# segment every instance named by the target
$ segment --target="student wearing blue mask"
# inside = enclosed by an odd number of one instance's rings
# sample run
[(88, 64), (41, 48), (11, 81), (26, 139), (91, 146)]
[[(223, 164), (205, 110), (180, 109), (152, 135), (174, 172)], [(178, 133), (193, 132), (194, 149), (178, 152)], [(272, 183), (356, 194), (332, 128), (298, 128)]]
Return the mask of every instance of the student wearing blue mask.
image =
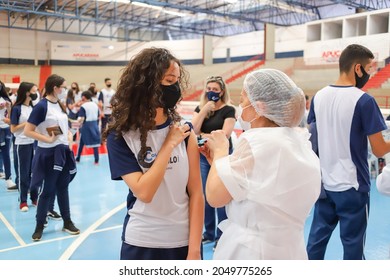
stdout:
[(188, 77), (181, 62), (167, 50), (162, 48), (146, 48), (134, 57), (123, 71), (116, 94), (111, 98), (112, 118), (104, 135), (107, 139), (107, 147), (112, 180), (123, 180), (129, 191), (127, 198), (127, 213), (124, 223), (120, 259), (125, 260), (170, 260), (201, 259), (201, 239), (203, 224), (204, 196), (202, 192), (198, 149), (195, 135), (189, 123), (181, 123), (181, 118), (176, 111), (176, 104), (181, 98), (181, 89), (187, 86)]
[[(233, 131), (236, 120), (235, 115), (235, 108), (230, 105), (230, 97), (224, 80), (219, 76), (211, 76), (206, 81), (206, 89), (200, 100), (200, 104), (196, 108), (192, 118), (192, 125), (193, 123), (195, 133), (204, 140), (207, 139), (210, 133), (215, 130), (223, 130), (229, 142), (229, 152), (231, 153), (233, 149), (232, 144), (231, 135)], [(203, 242), (206, 243), (215, 241), (214, 249), (220, 237), (222, 232), (217, 228), (217, 224), (226, 219), (225, 207), (217, 208), (211, 207), (206, 200), (205, 207), (205, 231), (203, 234)], [(203, 190), (205, 189), (207, 179), (210, 168), (210, 164), (202, 154), (200, 159)], [(215, 211), (217, 211), (218, 220), (217, 221)]]

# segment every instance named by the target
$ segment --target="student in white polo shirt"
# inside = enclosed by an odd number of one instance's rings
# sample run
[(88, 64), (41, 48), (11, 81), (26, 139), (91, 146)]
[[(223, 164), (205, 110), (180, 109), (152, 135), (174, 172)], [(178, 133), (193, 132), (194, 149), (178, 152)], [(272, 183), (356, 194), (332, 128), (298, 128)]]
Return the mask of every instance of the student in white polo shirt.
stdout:
[[(24, 212), (28, 211), (27, 199), (31, 181), (31, 173), (32, 161), (34, 153), (34, 139), (27, 137), (24, 133), (24, 128), (31, 113), (33, 108), (33, 104), (32, 101), (37, 99), (38, 96), (37, 91), (37, 86), (32, 83), (22, 82), (19, 87), (18, 90), (17, 98), (11, 110), (11, 131), (15, 138), (15, 143), (14, 147), (16, 154), (16, 159), (17, 163), (16, 167), (17, 177), (17, 184), (19, 188), (19, 195), (20, 211)], [(33, 206), (37, 207), (38, 192), (36, 188), (32, 188), (30, 192), (30, 196)]]
[(73, 135), (69, 132), (68, 119), (65, 107), (60, 101), (59, 97), (65, 90), (66, 86), (66, 82), (63, 77), (53, 74), (48, 77), (45, 84), (45, 93), (44, 97), (33, 109), (27, 121), (24, 131), (25, 135), (38, 141), (32, 165), (32, 171), (31, 186), (35, 186), (42, 182), (43, 184), (39, 197), (36, 218), (36, 226), (32, 238), (35, 242), (41, 240), (46, 219), (55, 195), (57, 196), (57, 200), (63, 220), (63, 226), (62, 230), (67, 232), (72, 235), (79, 234), (80, 230), (74, 225), (71, 219), (68, 185), (73, 179), (76, 173), (75, 159), (73, 153), (69, 147), (69, 143)]
[(115, 93), (115, 91), (112, 87), (112, 82), (110, 78), (105, 78), (104, 83), (105, 81), (105, 88), (102, 89), (98, 98), (99, 102), (99, 105), (102, 111), (101, 128), (101, 130), (103, 133), (111, 116), (112, 112), (112, 108), (110, 102)]
[(346, 47), (341, 54), (339, 61), (340, 76), (334, 84), (325, 87), (316, 93), (312, 100), (308, 120), (309, 124), (316, 123), (318, 148), (324, 193), (316, 203), (307, 248), (309, 259), (324, 259), (326, 248), (333, 231), (340, 222), (340, 236), (344, 251), (343, 259), (352, 260), (358, 260), (365, 259), (364, 249), (369, 209), (370, 177), (368, 165), (368, 141), (369, 139), (374, 155), (380, 157), (390, 151), (390, 143), (384, 140), (382, 133), (387, 127), (377, 104), (373, 97), (361, 90), (369, 79), (372, 68), (374, 57), (373, 53), (364, 46), (353, 44)]
[(100, 132), (98, 127), (99, 117), (99, 109), (97, 104), (92, 101), (92, 93), (89, 91), (83, 91), (81, 97), (82, 95), (82, 104), (79, 111), (78, 116), (78, 121), (81, 125), (80, 132), (80, 139), (78, 148), (77, 152), (76, 161), (79, 162), (84, 145), (89, 148), (93, 148), (94, 154), (94, 164), (98, 166), (99, 160), (99, 148), (101, 144), (101, 137)]

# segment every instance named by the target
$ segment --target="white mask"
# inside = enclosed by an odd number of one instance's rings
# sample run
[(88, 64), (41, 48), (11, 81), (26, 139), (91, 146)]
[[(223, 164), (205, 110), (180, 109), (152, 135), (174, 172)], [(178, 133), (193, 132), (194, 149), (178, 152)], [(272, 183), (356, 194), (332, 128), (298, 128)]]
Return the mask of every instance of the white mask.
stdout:
[(54, 96), (59, 100), (66, 98), (67, 90), (65, 88), (61, 88), (61, 90), (59, 94), (54, 93)]
[(243, 108), (239, 104), (237, 112), (238, 116), (238, 120), (243, 130), (246, 131), (250, 129), (251, 129), (251, 123), (257, 118), (254, 118), (250, 121), (249, 122), (242, 119), (242, 114), (244, 110), (252, 105), (251, 104), (247, 106)]

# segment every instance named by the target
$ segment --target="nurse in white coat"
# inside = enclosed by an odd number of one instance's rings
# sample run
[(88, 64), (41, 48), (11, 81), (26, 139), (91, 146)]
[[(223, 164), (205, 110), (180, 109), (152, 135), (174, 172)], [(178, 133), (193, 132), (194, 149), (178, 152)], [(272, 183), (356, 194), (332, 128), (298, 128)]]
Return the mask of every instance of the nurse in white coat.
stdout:
[(214, 259), (307, 259), (304, 237), (304, 225), (311, 209), (319, 196), (321, 182), (319, 160), (311, 148), (308, 131), (297, 127), (304, 113), (305, 107), (305, 99), (303, 93), (288, 76), (279, 70), (263, 69), (248, 74), (245, 79), (238, 112), (238, 119), (245, 132), (240, 136), (233, 154), (228, 155), (228, 143), (222, 131), (213, 132), (201, 151), (212, 163), (206, 186), (206, 197), (211, 206), (218, 207), (226, 206), (228, 219), (218, 225), (223, 232), (214, 254)]
[(379, 193), (380, 193), (386, 196), (390, 196), (390, 164), (387, 164), (383, 169), (381, 174), (378, 175), (376, 181), (376, 185)]
[[(379, 193), (386, 196), (390, 196), (390, 153), (389, 153), (384, 156), (384, 158), (386, 163), (387, 163), (385, 167), (383, 168), (381, 173), (377, 176), (376, 181), (376, 185)], [(383, 135), (386, 141), (390, 140), (390, 121), (386, 119), (386, 124), (388, 128), (387, 130), (383, 131)], [(390, 115), (388, 118), (390, 119)]]

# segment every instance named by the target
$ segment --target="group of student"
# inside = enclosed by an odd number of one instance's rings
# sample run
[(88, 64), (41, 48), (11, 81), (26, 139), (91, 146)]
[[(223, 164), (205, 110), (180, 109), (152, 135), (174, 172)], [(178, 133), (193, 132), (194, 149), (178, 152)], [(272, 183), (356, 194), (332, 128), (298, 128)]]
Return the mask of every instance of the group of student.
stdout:
[[(385, 141), (381, 132), (387, 128), (380, 110), (373, 97), (361, 90), (369, 78), (372, 69), (374, 56), (366, 47), (352, 43), (344, 49), (339, 60), (340, 75), (336, 82), (320, 90), (312, 99), (307, 122), (310, 130), (298, 127), (305, 115), (306, 103), (304, 92), (284, 73), (275, 69), (261, 69), (248, 73), (244, 80), (237, 112), (230, 102), (226, 84), (220, 76), (209, 77), (203, 94), (190, 122), (183, 120), (175, 109), (189, 83), (189, 76), (182, 63), (169, 50), (162, 48), (146, 48), (130, 60), (121, 75), (116, 92), (109, 102), (111, 116), (102, 137), (106, 140), (112, 180), (123, 180), (128, 189), (126, 214), (123, 226), (120, 259), (150, 260), (155, 259), (202, 259), (202, 242), (215, 241), (214, 259), (324, 259), (327, 245), (335, 227), (339, 224), (345, 259), (363, 259), (369, 208), (370, 177), (367, 160), (369, 140), (374, 154), (379, 158), (390, 151), (390, 142)], [(74, 225), (70, 216), (68, 186), (76, 173), (75, 158), (68, 144), (72, 141), (66, 110), (58, 99), (66, 86), (65, 78), (52, 74), (46, 82), (44, 98), (33, 108), (19, 109), (21, 117), (30, 112), (23, 129), (24, 136), (38, 141), (33, 159), (31, 187), (43, 182), (37, 206), (36, 228), (32, 239), (40, 241), (52, 199), (56, 194), (64, 224), (63, 230), (75, 235), (80, 232)], [(382, 193), (389, 194), (387, 169), (378, 180), (378, 186)], [(233, 148), (231, 136), (237, 119), (244, 131)], [(30, 88), (20, 100), (15, 103), (26, 107), (34, 97), (34, 88)], [(313, 219), (307, 243), (304, 238), (304, 225), (314, 206)], [(80, 109), (78, 118), (89, 119), (88, 109), (84, 102), (84, 114)], [(92, 100), (91, 95), (83, 93), (84, 101)]]
[[(63, 98), (66, 94), (66, 82), (63, 77), (53, 74), (46, 81), (42, 98), (35, 83), (22, 82), (18, 88), (15, 101), (11, 102), (2, 82), (0, 88), (2, 105), (4, 109), (0, 112), (2, 122), (8, 125), (7, 129), (3, 132), (2, 145), (9, 149), (12, 136), (14, 140), (14, 156), (16, 179), (16, 183), (7, 190), (17, 189), (19, 193), (18, 199), (20, 211), (25, 212), (29, 210), (28, 199), (29, 193), (32, 207), (37, 207), (36, 220), (36, 227), (31, 239), (39, 241), (49, 218), (58, 220), (62, 219), (64, 223), (63, 230), (71, 234), (77, 234), (81, 231), (73, 224), (70, 215), (68, 186), (76, 173), (75, 159), (71, 148), (74, 135), (70, 132), (70, 121), (76, 121), (81, 124), (80, 133), (80, 142), (76, 160), (80, 161), (80, 155), (84, 145), (94, 147), (96, 165), (100, 159), (97, 148), (101, 143), (101, 134), (98, 126), (100, 114), (99, 106), (92, 101), (93, 93), (88, 90), (81, 93), (80, 99), (77, 103), (77, 119), (70, 118), (75, 111), (69, 109), (69, 102), (64, 102)], [(6, 174), (6, 180), (10, 180), (10, 159), (2, 152)], [(53, 210), (56, 197), (61, 214)], [(69, 91), (77, 91), (78, 87), (77, 83), (72, 83), (72, 87)], [(103, 104), (103, 98), (109, 99), (109, 96), (105, 95), (100, 100)], [(110, 83), (110, 78), (105, 81)]]
[(78, 148), (77, 150), (76, 161), (80, 162), (82, 152), (84, 147), (93, 148), (95, 165), (98, 165), (99, 161), (99, 148), (101, 144), (101, 133), (106, 127), (111, 114), (111, 108), (110, 101), (115, 92), (115, 91), (112, 87), (112, 82), (110, 78), (104, 78), (105, 87), (99, 91), (98, 91), (95, 83), (90, 83), (90, 86), (88, 90), (83, 92), (81, 91), (77, 82), (73, 82), (67, 92), (66, 100), (60, 99), (66, 105), (70, 126), (74, 126), (78, 127), (82, 123)]
[[(112, 117), (105, 133), (112, 180), (123, 180), (128, 187), (127, 208), (122, 237), (120, 259), (202, 259), (202, 242), (217, 241), (213, 259), (324, 259), (327, 244), (336, 226), (340, 222), (340, 236), (344, 250), (344, 259), (364, 259), (364, 248), (369, 208), (370, 181), (367, 158), (368, 140), (375, 155), (379, 157), (390, 151), (390, 143), (384, 140), (381, 131), (386, 129), (383, 117), (373, 97), (361, 90), (372, 72), (374, 54), (364, 46), (353, 44), (344, 49), (339, 59), (340, 77), (335, 83), (320, 90), (312, 100), (307, 121), (310, 130), (298, 127), (305, 115), (306, 96), (287, 75), (276, 69), (263, 69), (250, 72), (245, 78), (237, 113), (230, 104), (226, 85), (221, 77), (215, 76), (207, 79), (206, 88), (194, 113), (191, 123), (182, 121), (176, 110), (176, 105), (188, 84), (188, 74), (180, 60), (167, 50), (160, 48), (145, 48), (128, 63), (119, 81), (117, 92), (112, 100)], [(232, 148), (231, 137), (236, 118), (244, 131)], [(314, 206), (313, 218), (308, 243), (304, 238), (304, 225)], [(217, 216), (220, 231), (215, 230)]]
[[(41, 239), (42, 233), (48, 217), (56, 219), (63, 219), (64, 223), (63, 230), (73, 234), (78, 234), (79, 230), (74, 226), (70, 216), (68, 191), (67, 187), (71, 177), (70, 174), (75, 173), (75, 165), (69, 173), (68, 161), (70, 157), (67, 132), (68, 124), (65, 108), (58, 100), (58, 96), (64, 91), (64, 78), (53, 74), (47, 80), (45, 86), (45, 93), (39, 103), (32, 103), (39, 98), (38, 88), (34, 83), (22, 82), (18, 88), (15, 102), (12, 104), (6, 92), (1, 89), (1, 96), (6, 102), (6, 111), (1, 113), (1, 120), (10, 125), (8, 138), (11, 139), (11, 131), (14, 138), (15, 169), (17, 186), (19, 193), (19, 207), (22, 212), (28, 211), (28, 192), (30, 195), (31, 205), (37, 208), (36, 219), (36, 227), (31, 238), (36, 241)], [(54, 203), (56, 197), (60, 209), (61, 215), (54, 211)]]

